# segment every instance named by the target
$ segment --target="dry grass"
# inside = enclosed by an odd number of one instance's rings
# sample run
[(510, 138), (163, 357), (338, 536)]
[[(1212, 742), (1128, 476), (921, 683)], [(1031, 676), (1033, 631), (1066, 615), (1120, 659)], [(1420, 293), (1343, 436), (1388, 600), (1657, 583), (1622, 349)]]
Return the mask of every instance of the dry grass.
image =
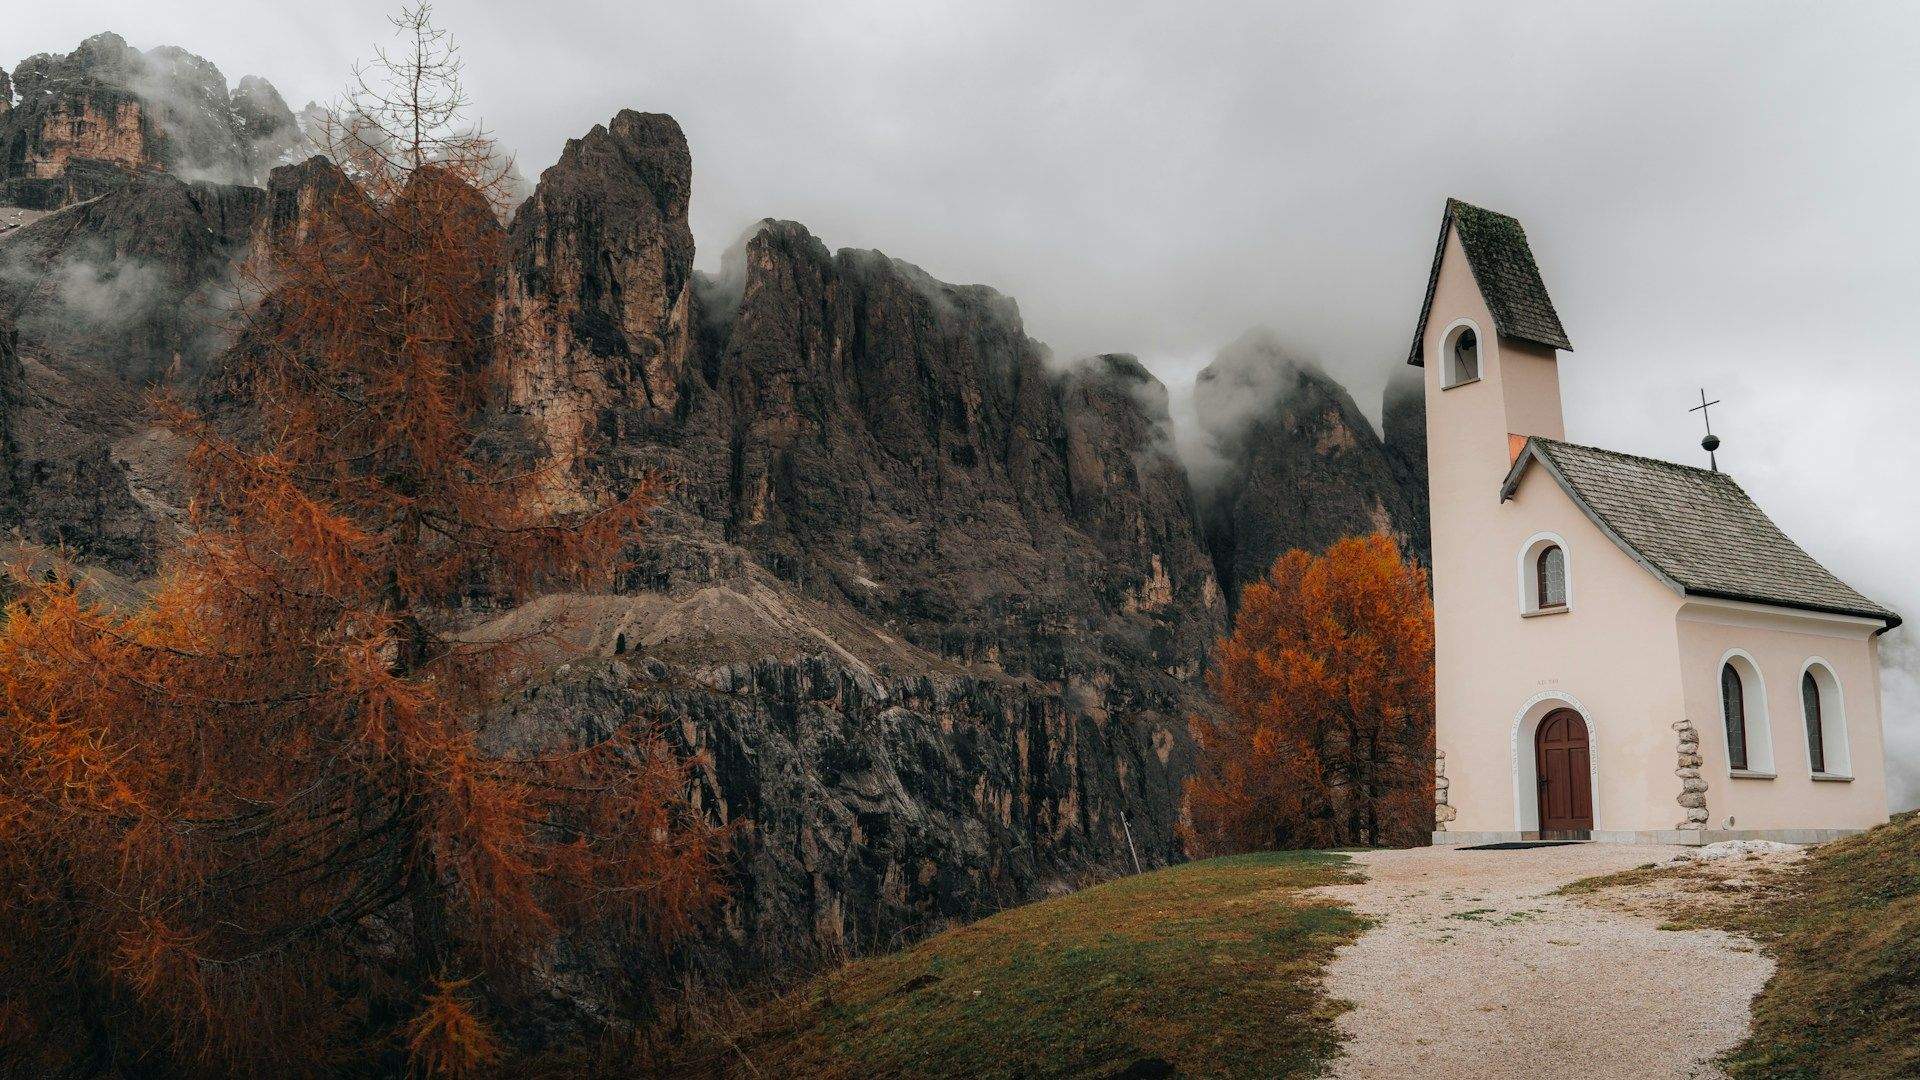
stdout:
[(847, 1077), (942, 1076), (993, 1077), (1303, 1076), (1317, 1074), (1338, 1047), (1333, 1018), (1342, 1007), (1323, 1000), (1320, 977), (1334, 950), (1360, 933), (1365, 920), (1323, 898), (1302, 894), (1308, 888), (1353, 880), (1344, 856), (1315, 852), (1227, 857), (1171, 868), (1014, 909), (941, 935), (899, 953), (855, 962), (799, 988), (702, 1044), (685, 1049), (673, 1069), (682, 1075)]
[(1666, 866), (1647, 864), (1637, 868), (1575, 881), (1555, 891), (1561, 895), (1575, 896), (1596, 894), (1609, 890), (1639, 886), (1678, 877), (1686, 867)]
[(1750, 1036), (1721, 1062), (1731, 1076), (1738, 1078), (1833, 1077), (1887, 1078), (1920, 1076), (1920, 814), (1908, 813), (1868, 833), (1819, 847), (1807, 858), (1782, 866), (1764, 859), (1640, 869), (1577, 883), (1562, 891), (1588, 895), (1594, 903), (1660, 913), (1675, 929), (1716, 928), (1746, 936), (1761, 944), (1777, 961), (1777, 972), (1756, 1001)]

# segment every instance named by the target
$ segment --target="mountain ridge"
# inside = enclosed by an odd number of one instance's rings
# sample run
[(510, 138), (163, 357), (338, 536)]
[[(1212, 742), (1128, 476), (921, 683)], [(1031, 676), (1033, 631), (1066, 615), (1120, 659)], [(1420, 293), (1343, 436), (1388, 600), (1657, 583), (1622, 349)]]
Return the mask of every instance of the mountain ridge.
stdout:
[[(658, 477), (663, 499), (609, 593), (555, 597), (475, 618), (551, 627), (567, 644), (543, 677), (489, 722), (487, 737), (502, 748), (600, 736), (627, 717), (649, 716), (702, 765), (696, 798), (716, 819), (752, 821), (735, 852), (734, 899), (695, 951), (704, 968), (739, 979), (887, 946), (1126, 866), (1177, 861), (1181, 787), (1193, 761), (1189, 719), (1211, 713), (1203, 672), (1233, 596), (1285, 543), (1320, 548), (1352, 529), (1385, 526), (1413, 538), (1411, 444), (1381, 437), (1331, 378), (1289, 368), (1298, 381), (1220, 439), (1229, 479), (1201, 494), (1173, 449), (1165, 385), (1122, 353), (1060, 362), (1026, 332), (1016, 302), (986, 286), (947, 285), (904, 260), (854, 248), (831, 251), (799, 223), (763, 220), (712, 276), (694, 269), (692, 152), (672, 117), (626, 110), (569, 143), (507, 222), (499, 364), (505, 393), (488, 421), (501, 445), (545, 462), (560, 504), (596, 504)], [(0, 500), (0, 525), (135, 579), (150, 577), (184, 520), (179, 448), (151, 426), (140, 395), (155, 385), (193, 396), (216, 382), (223, 339), (205, 328), (231, 291), (233, 267), (268, 236), (296, 234), (341, 174), (321, 157), (273, 168), (261, 188), (182, 178), (158, 158), (130, 167), (105, 159), (112, 182), (88, 189), (87, 142), (67, 146), (58, 183), (0, 188), (6, 197), (62, 205), (0, 238), (0, 338), (0, 452), (13, 496)], [(65, 83), (34, 82), (38, 115), (83, 107), (108, 79), (82, 72)], [(136, 93), (134, 131), (155, 122)], [(25, 131), (15, 106), (0, 131)]]

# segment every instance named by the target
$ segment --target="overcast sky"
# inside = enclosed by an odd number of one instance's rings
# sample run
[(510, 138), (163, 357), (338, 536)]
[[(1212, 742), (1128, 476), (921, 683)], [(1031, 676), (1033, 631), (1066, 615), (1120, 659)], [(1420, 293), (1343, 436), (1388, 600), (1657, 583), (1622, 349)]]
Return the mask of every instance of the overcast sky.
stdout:
[[(533, 177), (574, 137), (625, 107), (673, 113), (687, 130), (695, 161), (693, 221), (704, 267), (757, 218), (801, 220), (830, 246), (876, 247), (951, 281), (988, 283), (1018, 298), (1031, 332), (1063, 353), (1134, 351), (1180, 395), (1214, 349), (1262, 323), (1343, 376), (1371, 415), (1386, 376), (1403, 360), (1446, 195), (1515, 214), (1525, 225), (1576, 351), (1561, 364), (1570, 438), (1686, 462), (1700, 460), (1696, 389), (1715, 395), (1723, 463), (1798, 540), (1856, 585), (1920, 620), (1920, 491), (1913, 429), (1920, 417), (1920, 8), (1895, 4), (1216, 3), (737, 3), (443, 0), (437, 18), (463, 44), (478, 110)], [(385, 38), (388, 2), (265, 3), (260, 0), (66, 0), (9, 20), (5, 64), (112, 28), (141, 48), (175, 43), (214, 60), (230, 79), (261, 73), (294, 105), (335, 96), (351, 63)], [(1886, 689), (1894, 751), (1920, 762), (1920, 681), (1892, 670)], [(1918, 777), (1895, 798), (1920, 805)]]

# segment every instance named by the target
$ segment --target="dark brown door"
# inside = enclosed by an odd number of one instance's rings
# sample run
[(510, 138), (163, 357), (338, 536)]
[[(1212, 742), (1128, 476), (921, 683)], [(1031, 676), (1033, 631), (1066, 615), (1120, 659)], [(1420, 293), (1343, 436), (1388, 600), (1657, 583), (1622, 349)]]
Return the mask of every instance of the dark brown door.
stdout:
[(1550, 713), (1539, 725), (1536, 738), (1536, 761), (1539, 791), (1539, 817), (1542, 833), (1592, 829), (1591, 776), (1587, 728), (1582, 718), (1573, 710), (1561, 709)]

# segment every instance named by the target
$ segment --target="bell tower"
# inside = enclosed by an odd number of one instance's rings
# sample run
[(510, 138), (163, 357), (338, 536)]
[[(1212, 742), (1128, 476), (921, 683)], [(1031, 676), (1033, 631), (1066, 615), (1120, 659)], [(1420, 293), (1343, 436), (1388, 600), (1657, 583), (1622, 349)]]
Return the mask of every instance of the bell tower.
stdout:
[[(1516, 556), (1508, 543), (1493, 541), (1493, 525), (1501, 510), (1501, 484), (1527, 436), (1564, 439), (1557, 365), (1557, 350), (1571, 350), (1519, 223), (1513, 218), (1451, 199), (1447, 202), (1426, 291), (1408, 362), (1424, 369), (1436, 649), (1436, 739), (1441, 754), (1467, 736), (1468, 725), (1495, 723), (1491, 718), (1470, 716), (1468, 680), (1503, 663), (1483, 634), (1488, 619), (1512, 616)], [(1489, 809), (1441, 805), (1437, 827), (1457, 811), (1476, 818)], [(1475, 726), (1473, 738), (1485, 742), (1488, 734)]]
[(1426, 292), (1408, 363), (1425, 369), (1430, 469), (1476, 461), (1484, 466), (1489, 444), (1501, 475), (1513, 457), (1506, 436), (1564, 438), (1557, 370), (1557, 350), (1572, 350), (1546, 290), (1521, 225), (1513, 218), (1451, 199), (1447, 203)]

